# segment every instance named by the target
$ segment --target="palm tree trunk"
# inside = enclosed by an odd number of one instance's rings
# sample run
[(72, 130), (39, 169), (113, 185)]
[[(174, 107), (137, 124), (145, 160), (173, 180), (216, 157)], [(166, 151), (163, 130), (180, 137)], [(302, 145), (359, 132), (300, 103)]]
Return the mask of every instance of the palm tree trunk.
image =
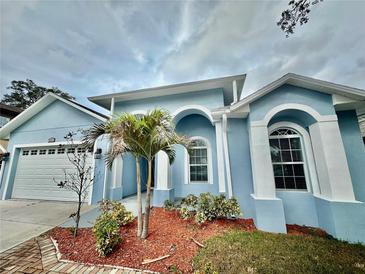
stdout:
[(141, 188), (141, 184), (140, 165), (140, 158), (138, 157), (136, 157), (136, 167), (137, 185), (137, 210), (138, 214), (137, 221), (138, 219), (137, 237), (140, 237), (142, 233), (142, 205)]
[(148, 160), (148, 174), (147, 189), (145, 206), (145, 210), (143, 224), (143, 229), (141, 237), (143, 239), (147, 238), (148, 234), (149, 223), (150, 207), (151, 194), (152, 168), (152, 160)]

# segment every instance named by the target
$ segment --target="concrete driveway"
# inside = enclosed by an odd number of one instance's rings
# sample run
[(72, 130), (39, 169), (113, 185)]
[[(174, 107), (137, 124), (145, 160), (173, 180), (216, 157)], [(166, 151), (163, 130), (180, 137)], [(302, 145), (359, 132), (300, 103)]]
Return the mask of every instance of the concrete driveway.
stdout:
[[(60, 224), (64, 223), (68, 218), (71, 213), (75, 211), (76, 203), (70, 202), (47, 201), (33, 200), (19, 200), (14, 199), (10, 200), (0, 201), (0, 252), (8, 249), (31, 238), (39, 235)], [(85, 212), (95, 207), (93, 206), (84, 205), (82, 211)]]

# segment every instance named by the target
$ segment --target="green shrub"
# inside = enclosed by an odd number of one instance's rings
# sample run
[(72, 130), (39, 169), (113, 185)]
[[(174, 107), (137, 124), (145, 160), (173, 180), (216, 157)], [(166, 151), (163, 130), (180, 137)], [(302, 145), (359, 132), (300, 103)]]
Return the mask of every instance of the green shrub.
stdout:
[(101, 256), (106, 256), (112, 252), (116, 246), (120, 243), (122, 239), (119, 232), (119, 224), (115, 217), (112, 216), (111, 213), (102, 213), (97, 219), (93, 228), (93, 232), (96, 239), (96, 249), (100, 257)]
[(183, 220), (189, 219), (192, 215), (191, 211), (185, 206), (181, 206), (180, 210), (179, 210), (181, 218), (185, 219)]
[(216, 196), (214, 199), (214, 207), (216, 218), (223, 218), (236, 217), (240, 215), (240, 208), (238, 202), (235, 198), (226, 199), (224, 195), (219, 195), (221, 196)]
[(200, 211), (198, 211), (195, 215), (195, 221), (196, 223), (201, 224), (205, 223), (207, 221), (207, 217), (205, 213)]
[(96, 249), (100, 256), (106, 256), (112, 252), (116, 245), (120, 243), (122, 239), (119, 232), (119, 227), (127, 224), (133, 221), (134, 217), (132, 213), (126, 209), (124, 205), (116, 201), (103, 200), (100, 204), (101, 215), (97, 219), (95, 224), (93, 228), (93, 232), (96, 239)]
[(169, 210), (174, 210), (176, 208), (174, 203), (173, 202), (169, 200), (165, 200), (164, 203), (164, 207), (165, 209), (171, 211)]
[(187, 219), (191, 217), (191, 216), (195, 216), (195, 220), (198, 224), (202, 224), (207, 221), (211, 221), (215, 219), (221, 218), (225, 218), (236, 217), (240, 215), (240, 208), (238, 203), (236, 199), (234, 198), (227, 199), (224, 195), (215, 196), (209, 193), (202, 193), (198, 197), (191, 194), (184, 198), (181, 203), (180, 214), (183, 219)]
[(132, 213), (126, 209), (124, 205), (117, 201), (115, 201), (103, 200), (100, 204), (100, 208), (102, 212), (101, 214), (110, 214), (110, 217), (116, 220), (119, 226), (122, 226), (127, 224), (133, 221), (134, 217)]
[(186, 197), (182, 199), (181, 204), (183, 206), (195, 208), (197, 206), (198, 202), (198, 197), (192, 194), (187, 195)]

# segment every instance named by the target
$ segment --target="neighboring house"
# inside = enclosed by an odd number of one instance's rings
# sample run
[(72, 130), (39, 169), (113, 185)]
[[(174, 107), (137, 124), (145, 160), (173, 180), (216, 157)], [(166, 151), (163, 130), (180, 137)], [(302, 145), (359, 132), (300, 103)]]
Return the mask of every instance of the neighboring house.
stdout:
[[(156, 107), (164, 108), (171, 112), (178, 132), (189, 136), (195, 141), (190, 154), (181, 146), (176, 147), (176, 161), (170, 166), (166, 154), (160, 151), (155, 162), (155, 179), (153, 202), (154, 206), (161, 206), (165, 200), (174, 200), (184, 197), (190, 193), (197, 194), (204, 192), (236, 197), (246, 218), (253, 218), (258, 228), (266, 231), (286, 233), (286, 223), (320, 227), (339, 239), (365, 242), (365, 147), (362, 141), (356, 112), (365, 107), (365, 91), (358, 89), (293, 74), (288, 74), (240, 100), (246, 75), (240, 75), (195, 82), (90, 97), (89, 100), (106, 109), (113, 115), (123, 112), (142, 114)], [(93, 113), (57, 97), (47, 95), (0, 131), (0, 137), (10, 136), (10, 155), (1, 189), (3, 199), (14, 197), (49, 199), (60, 199), (61, 195), (52, 194), (59, 191), (49, 187), (42, 190), (42, 184), (48, 184), (52, 175), (61, 164), (57, 161), (52, 162), (47, 176), (40, 172), (33, 172), (32, 178), (26, 181), (24, 167), (37, 170), (42, 157), (54, 157), (39, 155), (41, 149), (49, 152), (48, 138), (53, 136), (60, 142), (64, 133), (75, 127), (86, 128), (95, 122), (105, 121), (106, 117)], [(93, 159), (95, 179), (89, 202), (94, 203), (104, 198), (117, 199), (136, 193), (134, 158), (129, 154), (115, 160), (112, 170), (106, 169), (103, 157)], [(94, 150), (105, 153), (110, 145), (105, 136), (96, 142)], [(42, 108), (42, 100), (54, 100)]]
[[(22, 112), (22, 109), (16, 108), (18, 107), (11, 106), (1, 103), (0, 104), (0, 128), (2, 127), (12, 119)], [(0, 139), (0, 154), (2, 154), (6, 151), (8, 140), (4, 139)]]

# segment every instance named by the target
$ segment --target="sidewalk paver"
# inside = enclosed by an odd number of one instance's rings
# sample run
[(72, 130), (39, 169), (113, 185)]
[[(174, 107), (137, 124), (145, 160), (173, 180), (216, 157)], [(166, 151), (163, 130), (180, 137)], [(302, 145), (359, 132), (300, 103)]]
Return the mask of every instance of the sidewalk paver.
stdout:
[(47, 273), (51, 274), (68, 273), (76, 273), (80, 274), (91, 273), (107, 273), (109, 274), (116, 273), (124, 274), (155, 273), (150, 271), (144, 271), (121, 267), (101, 266), (85, 264), (60, 260), (57, 258), (57, 251), (51, 239), (47, 236), (39, 236), (18, 245), (1, 253), (0, 254), (0, 273)]

